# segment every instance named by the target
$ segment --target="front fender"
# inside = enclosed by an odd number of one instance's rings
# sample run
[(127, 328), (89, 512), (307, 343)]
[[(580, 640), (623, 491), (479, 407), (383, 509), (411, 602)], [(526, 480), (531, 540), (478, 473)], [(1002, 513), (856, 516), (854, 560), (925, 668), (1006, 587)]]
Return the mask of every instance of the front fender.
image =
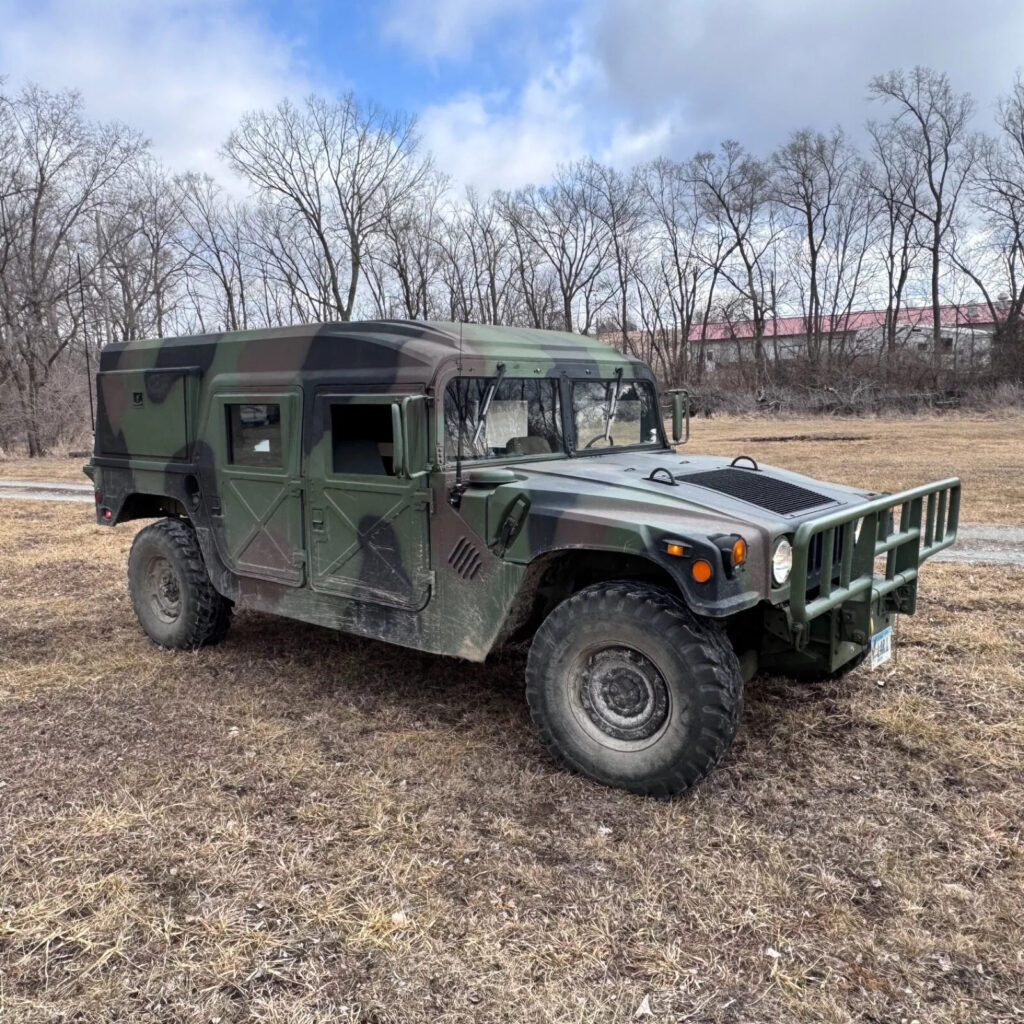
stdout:
[[(706, 535), (604, 515), (598, 510), (575, 509), (568, 513), (533, 504), (525, 523), (505, 552), (505, 560), (528, 564), (543, 555), (562, 551), (585, 550), (637, 556), (648, 560), (670, 575), (690, 608), (699, 614), (717, 618), (727, 617), (756, 605), (762, 596), (752, 585), (745, 566), (740, 566), (730, 574), (726, 568), (721, 549)], [(700, 558), (706, 559), (713, 567), (712, 578), (701, 584), (690, 575), (693, 561)], [(668, 554), (665, 543), (668, 539), (683, 541), (684, 553), (681, 557)]]

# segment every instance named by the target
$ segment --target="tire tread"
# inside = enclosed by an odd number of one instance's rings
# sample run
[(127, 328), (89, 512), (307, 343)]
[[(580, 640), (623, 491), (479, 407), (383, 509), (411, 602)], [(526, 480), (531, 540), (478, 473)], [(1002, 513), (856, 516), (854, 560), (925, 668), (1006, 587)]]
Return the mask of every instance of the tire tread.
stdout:
[(188, 628), (184, 637), (173, 645), (179, 649), (193, 650), (216, 644), (223, 640), (229, 630), (233, 608), (232, 603), (216, 591), (210, 580), (194, 528), (186, 519), (164, 518), (143, 528), (135, 537), (129, 557), (128, 582), (133, 607), (141, 625), (145, 621), (139, 603), (139, 597), (131, 583), (132, 558), (140, 541), (158, 537), (169, 546), (177, 557), (185, 576), (182, 584), (190, 591), (194, 612), (188, 621)]
[[(738, 659), (722, 628), (712, 620), (697, 617), (680, 599), (656, 585), (633, 581), (613, 581), (584, 588), (555, 608), (537, 631), (527, 661), (526, 694), (532, 718), (548, 751), (566, 768), (643, 795), (669, 796), (688, 791), (705, 778), (725, 756), (732, 744), (742, 711), (743, 687)], [(544, 710), (545, 667), (574, 622), (583, 616), (598, 616), (603, 619), (636, 614), (647, 620), (674, 646), (693, 669), (693, 691), (703, 720), (700, 745), (659, 774), (647, 776), (642, 783), (623, 783), (596, 772), (577, 762), (557, 740)]]

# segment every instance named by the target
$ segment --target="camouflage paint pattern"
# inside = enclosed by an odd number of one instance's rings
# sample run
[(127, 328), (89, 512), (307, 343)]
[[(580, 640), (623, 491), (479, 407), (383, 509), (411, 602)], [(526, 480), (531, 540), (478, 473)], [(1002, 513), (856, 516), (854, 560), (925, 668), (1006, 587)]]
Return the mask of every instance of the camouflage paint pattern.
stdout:
[[(604, 449), (501, 460), (497, 465), (463, 464), (462, 488), (456, 488), (456, 465), (445, 454), (443, 405), (446, 385), (455, 377), (492, 378), (502, 366), (507, 378), (551, 378), (560, 389), (566, 438), (571, 442), (571, 381), (622, 379), (656, 383), (649, 366), (591, 338), (555, 332), (465, 324), (383, 321), (320, 325), (128, 343), (105, 348), (97, 377), (98, 415), (94, 456), (87, 470), (97, 488), (97, 521), (106, 525), (144, 516), (187, 515), (194, 524), (214, 587), (237, 604), (428, 651), (482, 661), (496, 644), (530, 627), (568, 584), (635, 574), (676, 589), (697, 613), (726, 620), (739, 650), (755, 650), (766, 664), (840, 665), (864, 648), (868, 633), (900, 608), (911, 608), (916, 580), (899, 581), (885, 597), (864, 593), (802, 625), (788, 611), (789, 586), (773, 586), (770, 557), (777, 539), (814, 520), (814, 514), (782, 515), (713, 489), (687, 484), (687, 475), (727, 467), (730, 460), (679, 454), (662, 434), (654, 447)], [(334, 471), (331, 407), (352, 406), (358, 415), (391, 416), (406, 450), (391, 455), (399, 471), (387, 476)], [(248, 466), (229, 462), (229, 405), (279, 405), (282, 439), (270, 465)], [(760, 467), (765, 476), (816, 490), (831, 512), (856, 509), (879, 495), (811, 480), (779, 469)], [(748, 561), (732, 569), (722, 553), (737, 535), (747, 541)], [(699, 584), (689, 570), (698, 557), (715, 566), (711, 580)], [(666, 553), (669, 539), (685, 546), (683, 558)], [(899, 564), (918, 563), (906, 540)]]

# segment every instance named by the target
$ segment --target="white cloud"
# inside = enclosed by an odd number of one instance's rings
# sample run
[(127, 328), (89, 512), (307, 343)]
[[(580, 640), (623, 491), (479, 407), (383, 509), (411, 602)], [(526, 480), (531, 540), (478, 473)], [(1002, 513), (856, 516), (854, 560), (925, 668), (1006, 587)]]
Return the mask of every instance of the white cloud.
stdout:
[(884, 116), (882, 109), (866, 102), (868, 79), (890, 69), (924, 64), (948, 73), (954, 89), (971, 91), (979, 101), (980, 124), (986, 126), (994, 97), (1010, 88), (1020, 57), (1019, 42), (1024, 32), (1024, 7), (997, 0), (974, 0), (969, 13), (959, 0), (832, 0), (725, 0), (711, 5), (702, 0), (604, 0), (584, 8), (579, 19), (583, 45), (600, 70), (603, 92), (594, 100), (625, 118), (644, 122), (667, 116), (673, 123), (672, 155), (687, 155), (732, 136), (759, 153), (780, 144), (794, 130), (808, 125), (825, 130), (838, 122), (855, 135), (868, 117)]
[(426, 145), (434, 154), (440, 168), (451, 175), (458, 184), (472, 185), (484, 191), (496, 188), (512, 188), (548, 180), (556, 166), (586, 154), (586, 117), (579, 98), (581, 80), (588, 72), (580, 61), (572, 61), (564, 68), (552, 68), (529, 80), (518, 95), (465, 93), (448, 102), (426, 108), (418, 120)]
[(508, 18), (528, 13), (531, 8), (540, 6), (540, 0), (432, 0), (428, 3), (418, 0), (393, 0), (383, 22), (384, 37), (401, 43), (413, 54), (430, 61), (443, 58), (457, 61), (469, 59), (479, 36), (496, 23)]
[(225, 178), (226, 170), (216, 154), (243, 111), (276, 103), (285, 95), (300, 95), (309, 90), (291, 44), (245, 13), (239, 0), (180, 0), (173, 4), (139, 0), (44, 0), (38, 4), (0, 3), (0, 70), (8, 76), (8, 89), (33, 81), (48, 89), (73, 88), (81, 91), (90, 117), (121, 120), (143, 131), (153, 142), (153, 153), (172, 170), (201, 169)]
[(674, 131), (673, 120), (670, 116), (661, 116), (649, 124), (640, 124), (630, 120), (619, 121), (614, 128), (610, 139), (596, 157), (603, 162), (622, 169), (628, 168), (642, 162), (654, 159), (666, 153)]

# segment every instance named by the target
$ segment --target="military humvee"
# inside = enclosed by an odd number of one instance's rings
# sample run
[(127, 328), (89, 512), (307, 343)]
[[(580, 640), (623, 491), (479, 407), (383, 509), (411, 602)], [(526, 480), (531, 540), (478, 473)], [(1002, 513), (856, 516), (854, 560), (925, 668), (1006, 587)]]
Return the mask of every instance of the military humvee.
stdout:
[[(914, 613), (919, 563), (955, 540), (960, 484), (952, 478), (892, 495), (839, 486), (756, 463), (744, 454), (732, 459), (680, 453), (670, 444), (651, 367), (589, 337), (535, 330), (420, 322), (369, 322), (318, 325), (112, 345), (101, 354), (95, 453), (86, 471), (94, 479), (97, 520), (105, 526), (150, 517), (132, 545), (128, 570), (131, 598), (143, 630), (161, 647), (196, 648), (224, 638), (234, 606), (268, 612), (429, 652), (481, 661), (502, 645), (530, 640), (525, 696), (546, 745), (561, 762), (602, 782), (648, 795), (683, 792), (703, 778), (728, 751), (740, 716), (743, 684), (759, 669), (816, 679), (838, 676), (868, 656), (876, 665), (890, 654), (894, 614)], [(671, 394), (673, 443), (689, 433), (685, 395)]]

